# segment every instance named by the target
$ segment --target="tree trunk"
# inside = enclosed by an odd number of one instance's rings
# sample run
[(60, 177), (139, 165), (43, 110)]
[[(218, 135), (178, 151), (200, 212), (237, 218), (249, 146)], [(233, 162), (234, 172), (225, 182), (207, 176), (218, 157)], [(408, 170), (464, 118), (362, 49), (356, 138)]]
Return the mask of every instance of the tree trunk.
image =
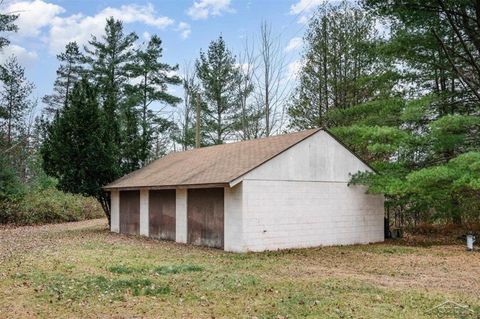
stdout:
[(97, 198), (97, 199), (100, 203), (103, 209), (108, 221), (108, 225), (110, 229), (111, 227), (111, 197), (109, 192), (102, 192)]

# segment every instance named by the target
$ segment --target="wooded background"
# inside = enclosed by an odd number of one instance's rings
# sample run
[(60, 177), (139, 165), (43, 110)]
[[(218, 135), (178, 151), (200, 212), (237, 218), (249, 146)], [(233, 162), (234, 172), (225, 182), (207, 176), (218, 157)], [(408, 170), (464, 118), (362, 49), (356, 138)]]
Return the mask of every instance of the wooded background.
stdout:
[[(102, 186), (172, 151), (194, 148), (197, 119), (201, 146), (265, 137), (281, 133), (319, 127), (328, 128), (377, 170), (378, 174), (359, 173), (353, 176), (351, 182), (369, 185), (369, 192), (385, 194), (387, 216), (396, 227), (415, 226), (421, 223), (472, 224), (480, 220), (480, 0), (391, 0), (366, 0), (359, 3), (344, 1), (321, 5), (310, 19), (303, 39), (304, 45), (300, 71), (295, 77), (289, 76), (283, 49), (267, 21), (262, 23), (255, 38), (246, 42), (242, 52), (233, 54), (221, 36), (211, 42), (193, 63), (180, 66), (162, 63), (162, 40), (154, 34), (147, 43), (139, 43), (136, 33), (125, 33), (121, 21), (111, 18), (106, 21), (104, 37), (93, 37), (83, 49), (72, 41), (58, 57), (59, 65), (53, 92), (43, 98), (44, 111), (34, 117), (36, 102), (32, 98), (33, 84), (25, 77), (24, 69), (13, 56), (0, 68), (0, 197), (1, 201), (0, 222), (22, 222), (19, 213), (26, 197), (58, 189), (57, 197), (65, 192), (95, 197), (109, 217), (109, 199)], [(16, 15), (0, 14), (0, 46), (8, 46), (8, 33), (16, 31)], [(183, 97), (169, 94), (171, 86), (183, 87)]]

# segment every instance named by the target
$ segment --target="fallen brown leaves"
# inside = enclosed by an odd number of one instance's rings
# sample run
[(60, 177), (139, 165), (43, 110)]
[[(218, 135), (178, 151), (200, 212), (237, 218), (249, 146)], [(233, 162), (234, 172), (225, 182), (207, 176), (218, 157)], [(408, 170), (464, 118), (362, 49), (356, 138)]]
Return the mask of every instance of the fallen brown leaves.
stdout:
[[(421, 239), (421, 245), (413, 245), (419, 238), (368, 245), (328, 247), (260, 253), (234, 254), (218, 250), (109, 233), (104, 219), (63, 224), (19, 227), (0, 227), (0, 317), (24, 318), (49, 317), (149, 318), (166, 317), (200, 318), (251, 317), (266, 318), (326, 317), (352, 317), (375, 318), (387, 314), (394, 318), (430, 317), (424, 312), (439, 302), (451, 298), (480, 308), (480, 252), (465, 252), (463, 243), (445, 240), (440, 246), (437, 238), (431, 243), (426, 236)], [(75, 293), (63, 299), (53, 298), (46, 293), (57, 287), (51, 279), (67, 291), (78, 288), (78, 293), (85, 292), (83, 285), (105, 277), (105, 284), (142, 283), (146, 279), (169, 287), (170, 293), (147, 296), (136, 296), (129, 290), (118, 300), (103, 303), (102, 295), (91, 293), (78, 299)], [(200, 271), (187, 271), (186, 264)]]

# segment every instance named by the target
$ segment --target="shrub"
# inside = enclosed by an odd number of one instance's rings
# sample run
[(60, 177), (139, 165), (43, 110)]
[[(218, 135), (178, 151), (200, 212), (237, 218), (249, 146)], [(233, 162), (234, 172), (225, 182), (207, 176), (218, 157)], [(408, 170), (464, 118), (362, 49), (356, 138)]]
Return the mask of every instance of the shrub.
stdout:
[(2, 154), (0, 152), (0, 201), (4, 201), (9, 199), (11, 197), (20, 196), (24, 193), (25, 189), (20, 180), (16, 174), (14, 169)]
[(103, 212), (98, 202), (94, 198), (66, 193), (54, 188), (39, 190), (31, 190), (27, 192), (22, 196), (14, 197), (0, 202), (0, 223), (10, 223), (24, 225), (67, 222), (84, 220), (103, 217)]

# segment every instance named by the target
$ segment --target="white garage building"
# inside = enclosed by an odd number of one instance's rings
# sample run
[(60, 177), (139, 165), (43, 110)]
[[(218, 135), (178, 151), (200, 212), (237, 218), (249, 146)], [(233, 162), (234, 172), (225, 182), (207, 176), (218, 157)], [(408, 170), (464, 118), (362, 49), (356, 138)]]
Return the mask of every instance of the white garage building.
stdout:
[(326, 130), (315, 129), (306, 131), (248, 141), (213, 146), (181, 152), (174, 152), (104, 187), (104, 189), (111, 192), (111, 231), (142, 235), (184, 243), (210, 246), (236, 252), (257, 251), (330, 245), (341, 245), (384, 241), (384, 196), (367, 194), (363, 186), (348, 186), (350, 175), (360, 171), (373, 171), (368, 165), (356, 156)]

